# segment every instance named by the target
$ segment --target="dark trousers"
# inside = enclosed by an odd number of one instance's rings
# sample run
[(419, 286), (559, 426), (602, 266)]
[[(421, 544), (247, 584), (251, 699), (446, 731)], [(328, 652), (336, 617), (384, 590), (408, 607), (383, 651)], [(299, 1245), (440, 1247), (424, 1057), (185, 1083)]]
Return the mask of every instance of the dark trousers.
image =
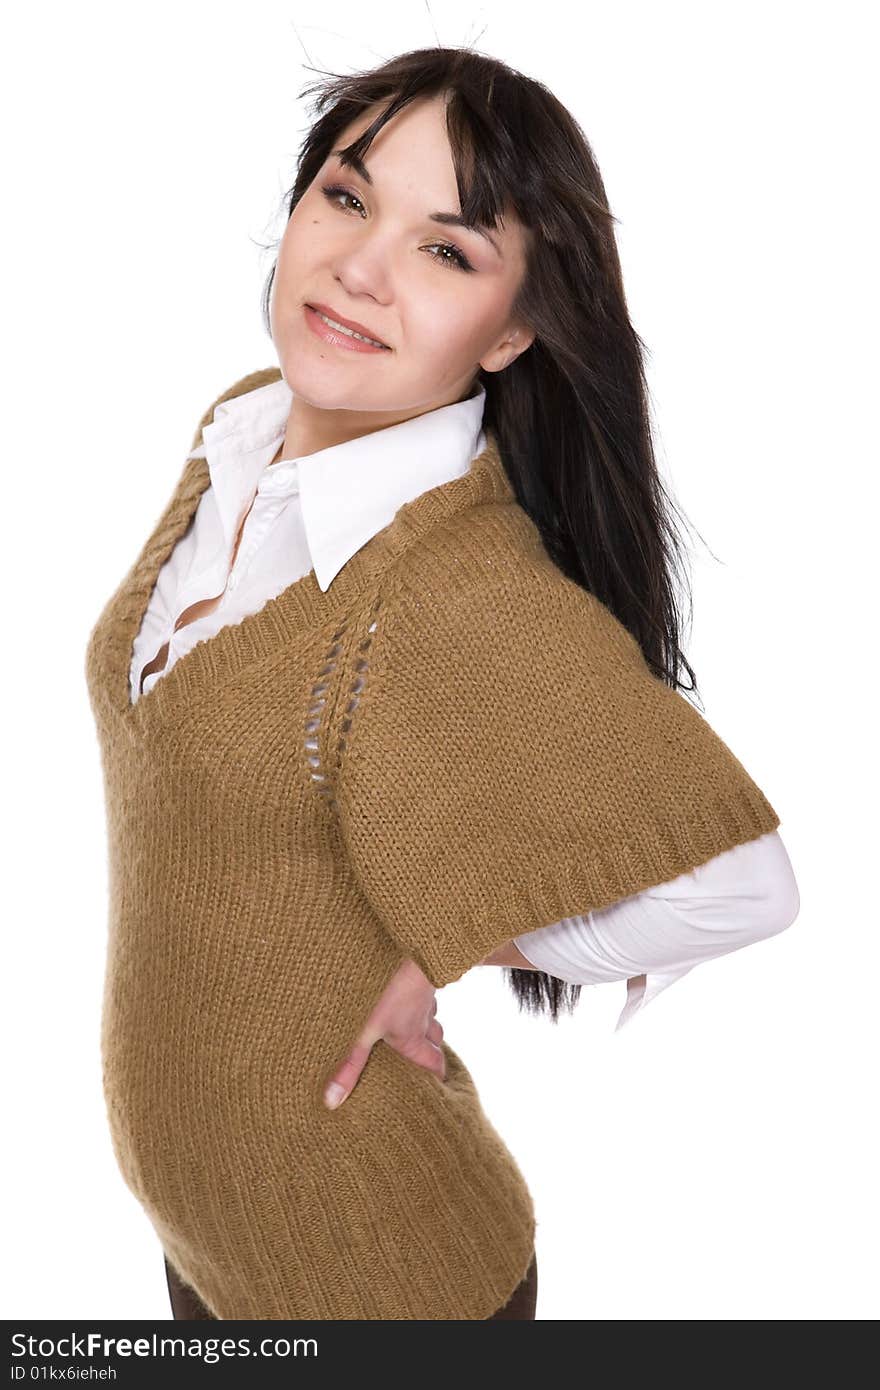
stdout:
[[(526, 1274), (505, 1305), (493, 1314), (489, 1320), (509, 1319), (534, 1320), (537, 1300), (537, 1272), (536, 1253), (534, 1253)], [(192, 1289), (183, 1283), (166, 1257), (165, 1270), (174, 1320), (216, 1320)]]

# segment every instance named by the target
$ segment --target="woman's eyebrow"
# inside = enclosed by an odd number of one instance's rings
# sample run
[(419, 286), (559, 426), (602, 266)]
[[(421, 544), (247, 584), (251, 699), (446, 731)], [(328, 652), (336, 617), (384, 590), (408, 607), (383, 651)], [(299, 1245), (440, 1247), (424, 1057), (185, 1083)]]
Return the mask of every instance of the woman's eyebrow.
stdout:
[[(428, 214), (429, 219), (444, 225), (458, 226), (482, 236), (493, 248), (499, 257), (503, 259), (501, 251), (496, 241), (484, 227), (468, 222), (459, 214), (451, 212), (436, 212)], [(332, 154), (340, 159), (343, 164), (352, 167), (358, 175), (369, 185), (373, 186), (373, 180), (363, 160), (356, 156), (347, 156), (344, 150), (332, 150)]]

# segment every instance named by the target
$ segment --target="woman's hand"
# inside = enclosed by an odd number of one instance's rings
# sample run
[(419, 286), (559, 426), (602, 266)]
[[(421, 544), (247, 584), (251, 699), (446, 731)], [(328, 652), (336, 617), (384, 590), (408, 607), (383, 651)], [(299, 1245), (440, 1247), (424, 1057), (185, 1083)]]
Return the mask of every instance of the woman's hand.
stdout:
[(352, 1091), (376, 1042), (382, 1040), (403, 1056), (445, 1079), (446, 1071), (445, 1058), (440, 1046), (443, 1036), (442, 1026), (436, 1019), (436, 994), (434, 986), (412, 959), (402, 962), (383, 992), (347, 1056), (329, 1081), (324, 1093), (325, 1103), (332, 1109), (342, 1103)]

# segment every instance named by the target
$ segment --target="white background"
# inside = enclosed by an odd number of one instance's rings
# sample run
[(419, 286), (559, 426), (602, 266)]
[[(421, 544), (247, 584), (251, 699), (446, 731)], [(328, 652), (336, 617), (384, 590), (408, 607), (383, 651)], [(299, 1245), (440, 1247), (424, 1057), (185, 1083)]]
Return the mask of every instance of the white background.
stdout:
[(876, 115), (867, 4), (691, 3), (588, 5), (425, 4), (179, 3), (18, 6), (5, 24), (3, 290), (5, 873), (5, 1089), (3, 1315), (8, 1318), (165, 1318), (169, 1310), (158, 1238), (114, 1164), (100, 1084), (99, 1029), (106, 932), (106, 865), (99, 757), (82, 667), (90, 628), (166, 503), (203, 410), (236, 378), (277, 361), (259, 315), (262, 286), (308, 112), (297, 96), (315, 67), (349, 71), (428, 43), (472, 44), (545, 82), (572, 110), (595, 150), (615, 215), (631, 318), (645, 342), (661, 468), (692, 527), (693, 628), (683, 634), (708, 717), (776, 807), (802, 895), (800, 917), (785, 933), (696, 969), (615, 1034), (624, 983), (584, 989), (576, 1016), (557, 1026), (519, 1014), (500, 970), (479, 968), (438, 996), (438, 1016), (532, 1188), (538, 1217), (539, 1319), (863, 1319), (877, 1317), (877, 778), (876, 697), (877, 328)]

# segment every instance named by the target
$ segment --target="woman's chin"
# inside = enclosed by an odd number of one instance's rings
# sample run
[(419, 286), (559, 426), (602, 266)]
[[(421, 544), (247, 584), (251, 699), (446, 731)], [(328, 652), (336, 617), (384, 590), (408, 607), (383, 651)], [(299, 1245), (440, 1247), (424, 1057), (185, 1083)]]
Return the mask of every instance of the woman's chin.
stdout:
[(358, 354), (351, 354), (352, 361), (339, 360), (349, 356), (317, 342), (313, 339), (311, 344), (291, 338), (280, 348), (276, 345), (279, 367), (292, 393), (315, 408), (349, 410), (386, 408), (376, 398), (376, 388), (366, 375), (371, 364), (363, 365), (365, 359)]

